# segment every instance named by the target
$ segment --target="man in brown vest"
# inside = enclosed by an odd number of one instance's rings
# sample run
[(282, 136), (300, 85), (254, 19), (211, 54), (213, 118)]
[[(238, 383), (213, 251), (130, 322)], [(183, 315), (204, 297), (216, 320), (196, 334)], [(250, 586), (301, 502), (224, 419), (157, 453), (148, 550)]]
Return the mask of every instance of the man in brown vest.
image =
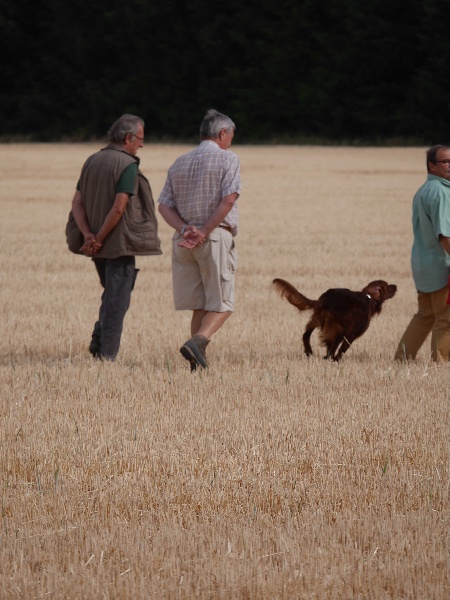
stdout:
[[(72, 215), (76, 225), (66, 230), (69, 248), (74, 252), (92, 257), (103, 289), (99, 318), (95, 324), (89, 350), (94, 357), (114, 361), (119, 350), (124, 318), (129, 306), (132, 292), (138, 270), (135, 266), (135, 255), (157, 255), (161, 254), (154, 203), (149, 182), (139, 170), (139, 158), (135, 155), (144, 142), (144, 122), (139, 116), (123, 114), (111, 127), (108, 133), (109, 144), (103, 149), (89, 157), (83, 166), (72, 204)], [(80, 246), (80, 231), (82, 236), (82, 241)]]

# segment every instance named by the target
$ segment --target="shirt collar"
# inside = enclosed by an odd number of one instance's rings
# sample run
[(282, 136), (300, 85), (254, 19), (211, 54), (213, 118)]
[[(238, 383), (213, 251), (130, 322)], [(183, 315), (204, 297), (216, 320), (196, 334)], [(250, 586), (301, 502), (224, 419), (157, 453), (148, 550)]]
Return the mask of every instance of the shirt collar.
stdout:
[(212, 144), (217, 147), (218, 147), (218, 144), (214, 141), (210, 139), (204, 139), (206, 140), (202, 140), (200, 144), (206, 144), (210, 145)]
[(140, 158), (136, 155), (133, 155), (128, 152), (120, 145), (112, 143), (110, 143), (104, 148), (101, 149), (104, 150), (114, 150), (122, 152), (133, 158), (137, 163), (139, 167), (140, 162)]
[(450, 187), (450, 181), (448, 181), (448, 180), (432, 174), (428, 174), (427, 179), (428, 181), (435, 180), (436, 180), (448, 187)]

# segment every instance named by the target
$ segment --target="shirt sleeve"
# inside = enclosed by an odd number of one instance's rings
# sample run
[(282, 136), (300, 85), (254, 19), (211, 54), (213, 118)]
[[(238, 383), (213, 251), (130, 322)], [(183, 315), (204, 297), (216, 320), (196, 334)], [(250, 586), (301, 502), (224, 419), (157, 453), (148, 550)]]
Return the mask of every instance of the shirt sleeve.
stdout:
[(117, 183), (116, 188), (116, 193), (124, 193), (133, 194), (136, 180), (138, 172), (138, 167), (137, 163), (133, 162), (125, 168), (120, 177)]
[(430, 206), (430, 216), (436, 236), (442, 235), (446, 237), (450, 237), (450, 195), (447, 190), (439, 190), (439, 193)]
[(235, 154), (230, 152), (229, 155), (229, 159), (226, 172), (222, 182), (222, 198), (229, 195), (236, 193), (239, 195), (241, 191), (240, 168), (240, 163), (238, 158)]
[(171, 208), (175, 208), (175, 204), (173, 200), (173, 193), (171, 181), (170, 176), (170, 170), (162, 191), (158, 199), (158, 203), (165, 205)]

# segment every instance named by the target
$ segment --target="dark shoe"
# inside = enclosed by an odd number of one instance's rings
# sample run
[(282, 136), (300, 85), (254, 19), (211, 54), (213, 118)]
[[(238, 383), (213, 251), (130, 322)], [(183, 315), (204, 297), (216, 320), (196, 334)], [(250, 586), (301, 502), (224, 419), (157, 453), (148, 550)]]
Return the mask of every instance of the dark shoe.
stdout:
[(205, 350), (209, 342), (209, 340), (203, 336), (199, 335), (195, 335), (184, 343), (180, 350), (180, 352), (185, 359), (189, 361), (192, 372), (196, 370), (197, 366), (200, 366), (204, 368), (208, 367)]
[(185, 359), (189, 361), (190, 365), (190, 371), (191, 373), (195, 371), (196, 371), (198, 364), (195, 358), (193, 357), (188, 356), (187, 352), (182, 348), (181, 347), (180, 351)]

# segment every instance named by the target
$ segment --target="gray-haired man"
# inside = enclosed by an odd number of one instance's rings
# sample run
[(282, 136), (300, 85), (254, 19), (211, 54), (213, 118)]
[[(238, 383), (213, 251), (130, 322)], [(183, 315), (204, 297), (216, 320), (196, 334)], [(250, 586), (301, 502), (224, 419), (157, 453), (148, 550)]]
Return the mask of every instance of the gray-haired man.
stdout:
[(70, 239), (70, 227), (66, 230), (69, 247), (72, 251), (92, 257), (103, 289), (99, 318), (95, 325), (89, 350), (94, 357), (114, 361), (119, 350), (124, 318), (128, 309), (137, 273), (135, 255), (157, 255), (161, 254), (154, 203), (149, 182), (139, 170), (139, 158), (135, 155), (144, 142), (144, 122), (139, 116), (124, 114), (114, 122), (108, 133), (109, 145), (89, 157), (84, 164), (72, 203), (72, 213), (77, 227), (71, 229), (76, 241), (81, 231), (84, 241), (81, 246)]
[(238, 230), (237, 200), (241, 191), (239, 158), (229, 150), (234, 135), (235, 125), (229, 117), (211, 108), (204, 118), (200, 128), (200, 143), (197, 148), (178, 158), (169, 170), (166, 182), (159, 198), (159, 212), (167, 223), (176, 230), (173, 236), (172, 249), (172, 269), (175, 310), (192, 310), (191, 336), (180, 349), (181, 354), (188, 360), (193, 372), (198, 366), (207, 367), (205, 349), (211, 337), (225, 322), (234, 310), (235, 273), (237, 266), (237, 257), (234, 240)]

